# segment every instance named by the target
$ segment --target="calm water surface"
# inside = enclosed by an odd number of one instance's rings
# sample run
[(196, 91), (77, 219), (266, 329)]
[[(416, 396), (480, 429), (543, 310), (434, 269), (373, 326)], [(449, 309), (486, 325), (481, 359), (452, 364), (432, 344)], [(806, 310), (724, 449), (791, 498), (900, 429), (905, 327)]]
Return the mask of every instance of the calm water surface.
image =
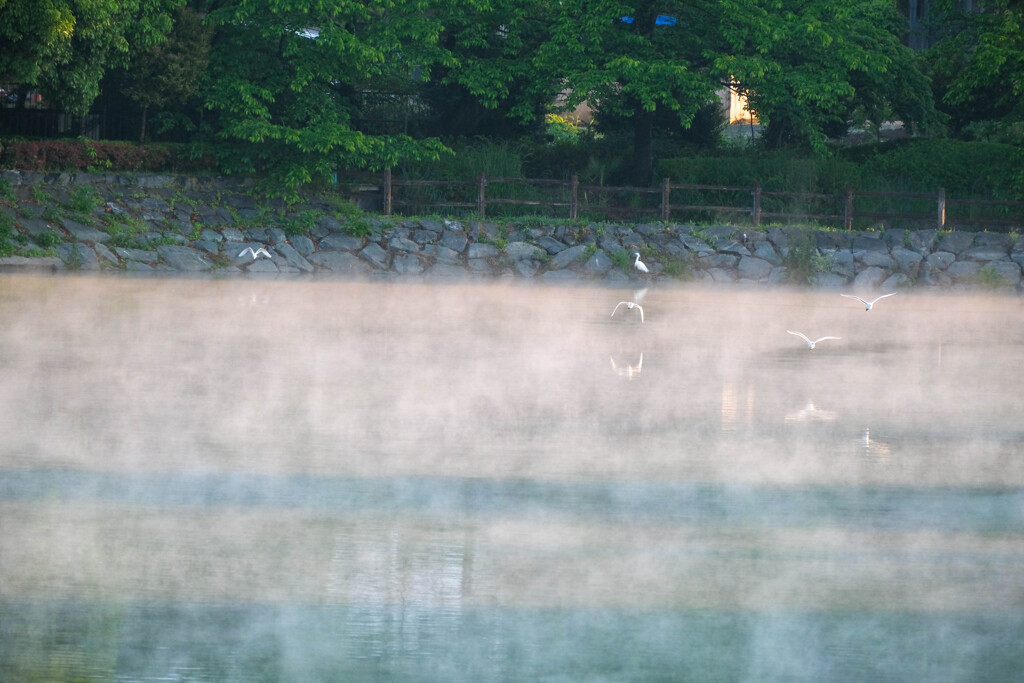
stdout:
[[(708, 681), (1017, 681), (1024, 676), (1024, 307), (1021, 298), (902, 293), (869, 311), (838, 294), (651, 287), (642, 297), (646, 323), (615, 303), (636, 298), (633, 290), (533, 286), (7, 276), (0, 285), (0, 681), (679, 680)], [(811, 350), (785, 330), (838, 337)]]

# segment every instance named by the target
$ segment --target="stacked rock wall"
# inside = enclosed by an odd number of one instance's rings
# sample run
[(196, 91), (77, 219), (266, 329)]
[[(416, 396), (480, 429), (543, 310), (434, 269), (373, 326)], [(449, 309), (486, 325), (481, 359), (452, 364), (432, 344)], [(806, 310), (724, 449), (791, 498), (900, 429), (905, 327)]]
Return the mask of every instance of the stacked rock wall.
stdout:
[[(151, 175), (41, 174), (7, 171), (0, 175), (5, 192), (0, 202), (17, 253), (0, 260), (0, 269), (35, 268), (205, 273), (221, 275), (313, 275), (435, 277), (506, 277), (555, 282), (580, 281), (624, 283), (639, 277), (628, 254), (639, 250), (653, 278), (712, 283), (766, 284), (809, 283), (816, 286), (890, 289), (913, 286), (948, 288), (979, 286), (1020, 291), (1024, 246), (1013, 233), (914, 231), (849, 232), (801, 227), (753, 228), (652, 223), (647, 224), (508, 222), (358, 217), (349, 221), (336, 214), (337, 204), (317, 197), (299, 206), (262, 205), (249, 194), (246, 181)], [(270, 257), (254, 259), (247, 250), (266, 249)], [(95, 200), (86, 213), (81, 210), (82, 196)]]

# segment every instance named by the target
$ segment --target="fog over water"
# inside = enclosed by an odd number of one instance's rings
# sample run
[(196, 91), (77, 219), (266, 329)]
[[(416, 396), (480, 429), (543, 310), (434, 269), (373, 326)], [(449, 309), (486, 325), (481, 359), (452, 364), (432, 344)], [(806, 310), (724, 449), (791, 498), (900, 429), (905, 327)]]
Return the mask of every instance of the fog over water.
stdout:
[[(99, 678), (109, 680), (1020, 680), (1024, 656), (1024, 299), (1001, 296), (900, 292), (870, 310), (833, 292), (651, 286), (645, 291), (485, 282), (446, 284), (5, 275), (0, 287), (0, 680)], [(833, 337), (811, 350), (788, 330)], [(620, 306), (640, 296), (644, 316)]]

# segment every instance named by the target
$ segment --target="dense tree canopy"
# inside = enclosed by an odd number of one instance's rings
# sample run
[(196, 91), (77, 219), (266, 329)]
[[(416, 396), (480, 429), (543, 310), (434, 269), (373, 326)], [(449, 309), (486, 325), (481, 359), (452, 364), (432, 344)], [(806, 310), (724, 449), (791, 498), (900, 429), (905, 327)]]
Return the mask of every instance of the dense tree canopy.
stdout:
[(99, 84), (107, 69), (125, 66), (133, 50), (143, 50), (163, 40), (172, 27), (171, 12), (186, 0), (0, 0), (0, 79), (39, 88), (51, 101), (67, 111), (78, 114), (86, 113), (99, 92)]
[(981, 4), (981, 12), (964, 12), (958, 3), (951, 0), (939, 0), (934, 9), (933, 27), (941, 38), (932, 51), (932, 60), (937, 93), (943, 108), (951, 117), (954, 129), (959, 130), (971, 122), (1001, 120), (1024, 121), (1024, 4), (1018, 0), (987, 0)]
[(731, 78), (747, 96), (752, 109), (766, 126), (765, 140), (771, 148), (795, 144), (821, 149), (828, 134), (843, 133), (858, 107), (869, 118), (898, 116), (906, 123), (923, 123), (930, 118), (932, 108), (930, 91), (915, 54), (901, 43), (905, 23), (890, 0), (863, 0), (853, 3), (843, 0), (721, 0), (730, 5), (719, 33), (725, 42), (714, 62), (717, 73), (723, 78)]
[(246, 153), (234, 157), (240, 171), (264, 170), (291, 188), (345, 167), (378, 168), (396, 164), (401, 157), (419, 158), (438, 154), (444, 148), (436, 139), (416, 140), (405, 134), (373, 134), (362, 129), (366, 95), (388, 84), (398, 92), (428, 80), (432, 66), (451, 63), (450, 54), (439, 45), (442, 26), (437, 16), (440, 3), (423, 0), (338, 0), (328, 3), (305, 0), (225, 0), (207, 15), (217, 28), (206, 85), (206, 107), (216, 114), (213, 131), (222, 139), (239, 144)]
[(853, 122), (898, 120), (915, 127), (935, 120), (930, 74), (942, 107), (957, 129), (978, 118), (1020, 120), (1024, 114), (1024, 12), (1018, 0), (986, 0), (980, 13), (962, 14), (954, 0), (936, 0), (931, 29), (940, 39), (925, 70), (922, 55), (903, 45), (908, 27), (891, 0), (721, 0), (696, 3), (679, 0), (367, 0), (0, 0), (0, 81), (41, 90), (58, 109), (84, 114), (96, 97), (104, 72), (118, 73), (115, 89), (129, 96), (143, 116), (193, 106), (192, 115), (177, 117), (197, 127), (191, 138), (218, 154), (225, 171), (265, 173), (286, 191), (342, 168), (380, 169), (406, 159), (432, 158), (447, 151), (438, 135), (517, 135), (541, 130), (545, 113), (586, 101), (602, 120), (633, 128), (618, 144), (633, 159), (632, 182), (643, 185), (650, 182), (654, 141), (699, 122), (713, 132), (717, 92), (728, 85), (744, 94), (765, 127), (763, 145), (824, 151), (826, 139), (843, 134)]

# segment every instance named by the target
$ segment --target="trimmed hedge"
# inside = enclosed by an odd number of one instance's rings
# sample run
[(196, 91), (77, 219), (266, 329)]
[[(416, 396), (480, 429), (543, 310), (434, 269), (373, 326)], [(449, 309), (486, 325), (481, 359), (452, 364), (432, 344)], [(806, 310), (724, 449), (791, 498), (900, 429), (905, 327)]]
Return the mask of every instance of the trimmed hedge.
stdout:
[(1000, 143), (966, 142), (949, 139), (912, 139), (840, 150), (830, 157), (797, 157), (791, 152), (724, 152), (681, 158), (663, 159), (656, 163), (655, 174), (682, 183), (748, 186), (758, 180), (765, 190), (816, 193), (839, 193), (850, 187), (866, 190), (880, 190), (906, 192), (935, 192), (941, 186), (950, 196), (1005, 199), (1024, 199), (1024, 148)]
[(152, 144), (140, 145), (135, 143), (76, 139), (57, 139), (53, 140), (0, 140), (0, 168), (42, 172), (81, 171), (108, 171), (117, 172), (140, 171), (185, 171), (208, 170), (213, 167), (212, 161), (206, 157), (195, 159), (186, 146), (167, 144)]

